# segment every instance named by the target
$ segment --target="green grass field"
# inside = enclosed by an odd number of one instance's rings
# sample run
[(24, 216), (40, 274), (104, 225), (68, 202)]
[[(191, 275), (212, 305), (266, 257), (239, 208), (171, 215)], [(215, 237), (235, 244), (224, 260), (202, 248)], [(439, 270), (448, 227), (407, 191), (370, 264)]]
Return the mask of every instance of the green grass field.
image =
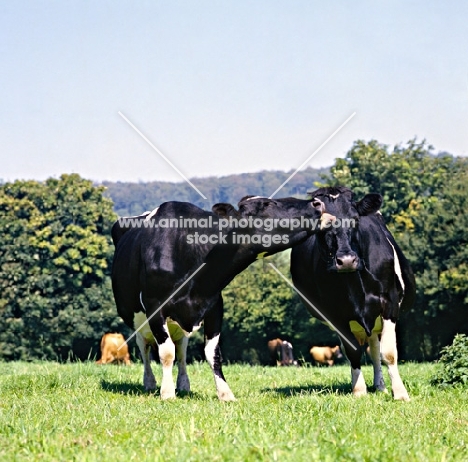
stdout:
[[(142, 366), (138, 364), (127, 367), (99, 366), (93, 363), (61, 364), (45, 363), (0, 363), (0, 460), (91, 461), (95, 460), (118, 461), (136, 460), (161, 461), (289, 461), (431, 461), (468, 460), (468, 394), (466, 388), (439, 389), (429, 384), (435, 366), (430, 364), (404, 364), (399, 368), (412, 400), (408, 403), (393, 401), (390, 395), (372, 392), (358, 400), (350, 394), (348, 366), (329, 368), (270, 368), (233, 365), (225, 367), (225, 374), (238, 402), (222, 403), (217, 400), (212, 375), (206, 362), (189, 366), (192, 394), (162, 403), (157, 394), (147, 394), (142, 387)], [(367, 384), (372, 380), (371, 367), (364, 367)], [(153, 364), (159, 384), (161, 372), (159, 365)]]

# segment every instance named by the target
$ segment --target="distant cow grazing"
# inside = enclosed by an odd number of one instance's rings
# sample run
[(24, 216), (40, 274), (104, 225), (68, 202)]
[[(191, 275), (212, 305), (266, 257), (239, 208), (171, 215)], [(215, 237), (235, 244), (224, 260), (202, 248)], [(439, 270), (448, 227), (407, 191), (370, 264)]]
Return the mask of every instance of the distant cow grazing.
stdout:
[(368, 194), (356, 202), (350, 189), (342, 187), (320, 188), (311, 194), (314, 206), (319, 210), (335, 215), (337, 219), (327, 232), (312, 236), (291, 251), (291, 271), (294, 283), (306, 300), (303, 300), (312, 315), (332, 325), (339, 335), (351, 366), (353, 395), (358, 396), (366, 394), (366, 386), (361, 370), (361, 344), (369, 343), (374, 370), (374, 388), (385, 392), (380, 356), (388, 367), (394, 399), (410, 400), (398, 371), (395, 326), (400, 310), (412, 306), (415, 294), (415, 283), (412, 271), (401, 250), (386, 227), (379, 211), (382, 200), (380, 194)]
[(100, 343), (101, 353), (101, 358), (96, 362), (99, 364), (120, 364), (124, 363), (126, 365), (130, 365), (130, 356), (128, 352), (128, 348), (123, 335), (119, 333), (105, 333), (102, 338)]
[(270, 352), (271, 365), (282, 366), (286, 366), (297, 365), (297, 361), (294, 360), (292, 343), (278, 338), (268, 341), (268, 348)]
[(333, 347), (325, 346), (315, 346), (310, 349), (310, 353), (315, 363), (318, 364), (332, 366), (334, 365), (336, 360), (342, 358), (342, 354), (339, 345)]
[[(178, 366), (177, 389), (189, 392), (190, 384), (186, 369), (187, 336), (204, 321), (205, 355), (212, 369), (219, 400), (230, 401), (235, 399), (223, 375), (219, 342), (223, 313), (222, 289), (238, 274), (259, 257), (276, 253), (301, 242), (314, 232), (304, 224), (291, 230), (280, 223), (299, 217), (327, 220), (331, 219), (314, 208), (310, 201), (291, 198), (275, 199), (247, 196), (240, 201), (237, 210), (231, 204), (216, 204), (212, 209), (215, 213), (208, 212), (188, 203), (168, 201), (149, 214), (117, 221), (112, 228), (113, 241), (116, 247), (112, 271), (112, 284), (118, 312), (126, 324), (137, 331), (136, 338), (144, 361), (144, 385), (147, 390), (155, 389), (156, 381), (150, 366), (149, 353), (151, 345), (157, 345), (163, 372), (160, 394), (162, 399), (174, 398), (176, 389), (172, 376), (173, 363), (177, 354)], [(258, 219), (269, 219), (268, 226), (260, 226)], [(185, 220), (190, 220), (191, 227), (177, 226)], [(174, 221), (174, 226), (167, 225)]]

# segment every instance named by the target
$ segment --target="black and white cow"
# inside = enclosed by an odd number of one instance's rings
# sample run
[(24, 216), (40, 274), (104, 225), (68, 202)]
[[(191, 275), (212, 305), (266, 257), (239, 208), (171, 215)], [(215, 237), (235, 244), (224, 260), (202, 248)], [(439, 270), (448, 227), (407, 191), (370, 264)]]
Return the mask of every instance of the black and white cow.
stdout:
[(388, 367), (394, 399), (410, 400), (398, 371), (395, 326), (400, 310), (412, 305), (415, 294), (415, 283), (412, 271), (401, 250), (386, 227), (379, 211), (382, 201), (380, 194), (369, 194), (355, 203), (351, 189), (343, 187), (320, 188), (310, 194), (317, 210), (335, 215), (337, 219), (326, 233), (313, 235), (301, 244), (293, 248), (291, 258), (291, 271), (294, 284), (304, 297), (304, 302), (312, 315), (330, 324), (339, 334), (347, 356), (351, 365), (353, 395), (360, 396), (366, 394), (366, 385), (360, 368), (361, 347), (365, 342), (369, 343), (374, 370), (374, 388), (386, 391), (382, 373), (380, 356)]
[(296, 229), (287, 225), (293, 219), (300, 217), (317, 221), (331, 219), (313, 206), (310, 201), (291, 198), (275, 199), (248, 196), (240, 200), (237, 211), (231, 204), (215, 204), (212, 214), (188, 203), (167, 201), (154, 211), (135, 218), (121, 219), (114, 224), (112, 231), (115, 250), (112, 272), (112, 284), (118, 312), (126, 324), (137, 331), (137, 342), (144, 361), (144, 385), (147, 390), (155, 389), (156, 383), (150, 364), (149, 356), (151, 345), (157, 345), (163, 372), (160, 395), (162, 399), (174, 398), (176, 389), (172, 377), (172, 368), (176, 354), (178, 362), (177, 390), (190, 391), (190, 385), (186, 369), (187, 336), (204, 321), (205, 355), (212, 369), (219, 399), (225, 401), (235, 400), (222, 372), (219, 342), (223, 312), (222, 290), (238, 274), (259, 257), (274, 254), (303, 241), (315, 231), (303, 221)]

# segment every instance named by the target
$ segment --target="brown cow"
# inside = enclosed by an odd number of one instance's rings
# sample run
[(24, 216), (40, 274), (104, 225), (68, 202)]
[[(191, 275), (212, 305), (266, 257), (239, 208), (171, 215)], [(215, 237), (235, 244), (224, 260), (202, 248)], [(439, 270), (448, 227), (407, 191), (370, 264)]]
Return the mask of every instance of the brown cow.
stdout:
[(131, 364), (130, 360), (130, 356), (128, 352), (128, 347), (126, 343), (123, 335), (119, 333), (107, 333), (103, 335), (101, 342), (101, 359), (97, 361), (97, 364), (111, 364), (113, 363), (120, 364), (124, 363), (126, 365)]
[(333, 366), (336, 359), (342, 358), (342, 354), (339, 346), (331, 347), (325, 346), (321, 347), (319, 346), (315, 346), (311, 348), (310, 352), (316, 364), (320, 364), (324, 365)]
[(268, 341), (268, 347), (270, 352), (271, 362), (272, 365), (282, 366), (286, 366), (297, 365), (297, 361), (294, 360), (293, 354), (293, 350), (292, 346), (290, 342), (282, 340), (278, 338)]

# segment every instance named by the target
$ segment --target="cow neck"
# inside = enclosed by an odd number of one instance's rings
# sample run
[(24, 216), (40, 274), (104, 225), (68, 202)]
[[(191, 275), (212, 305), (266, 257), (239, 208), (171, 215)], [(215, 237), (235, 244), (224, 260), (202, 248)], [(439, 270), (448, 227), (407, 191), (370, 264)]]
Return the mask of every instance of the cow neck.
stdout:
[[(232, 229), (228, 234), (228, 244), (218, 244), (210, 251), (205, 259), (206, 264), (195, 277), (196, 286), (198, 291), (204, 295), (213, 295), (223, 289), (233, 280), (236, 275), (240, 273), (256, 260), (264, 254), (272, 255), (278, 252), (285, 250), (307, 239), (308, 235), (305, 231), (302, 231), (289, 234), (288, 244), (272, 244), (268, 247), (264, 247), (259, 244), (234, 244), (231, 239)], [(276, 234), (272, 230), (271, 235)]]
[[(205, 265), (194, 278), (194, 282), (197, 290), (204, 295), (213, 295), (219, 292), (227, 286), (234, 278), (238, 274), (248, 267), (252, 263), (256, 260), (258, 253), (254, 249), (254, 247), (243, 244), (234, 244), (231, 242), (227, 244), (218, 244), (210, 251), (204, 261)], [(228, 235), (230, 237), (231, 231)]]

